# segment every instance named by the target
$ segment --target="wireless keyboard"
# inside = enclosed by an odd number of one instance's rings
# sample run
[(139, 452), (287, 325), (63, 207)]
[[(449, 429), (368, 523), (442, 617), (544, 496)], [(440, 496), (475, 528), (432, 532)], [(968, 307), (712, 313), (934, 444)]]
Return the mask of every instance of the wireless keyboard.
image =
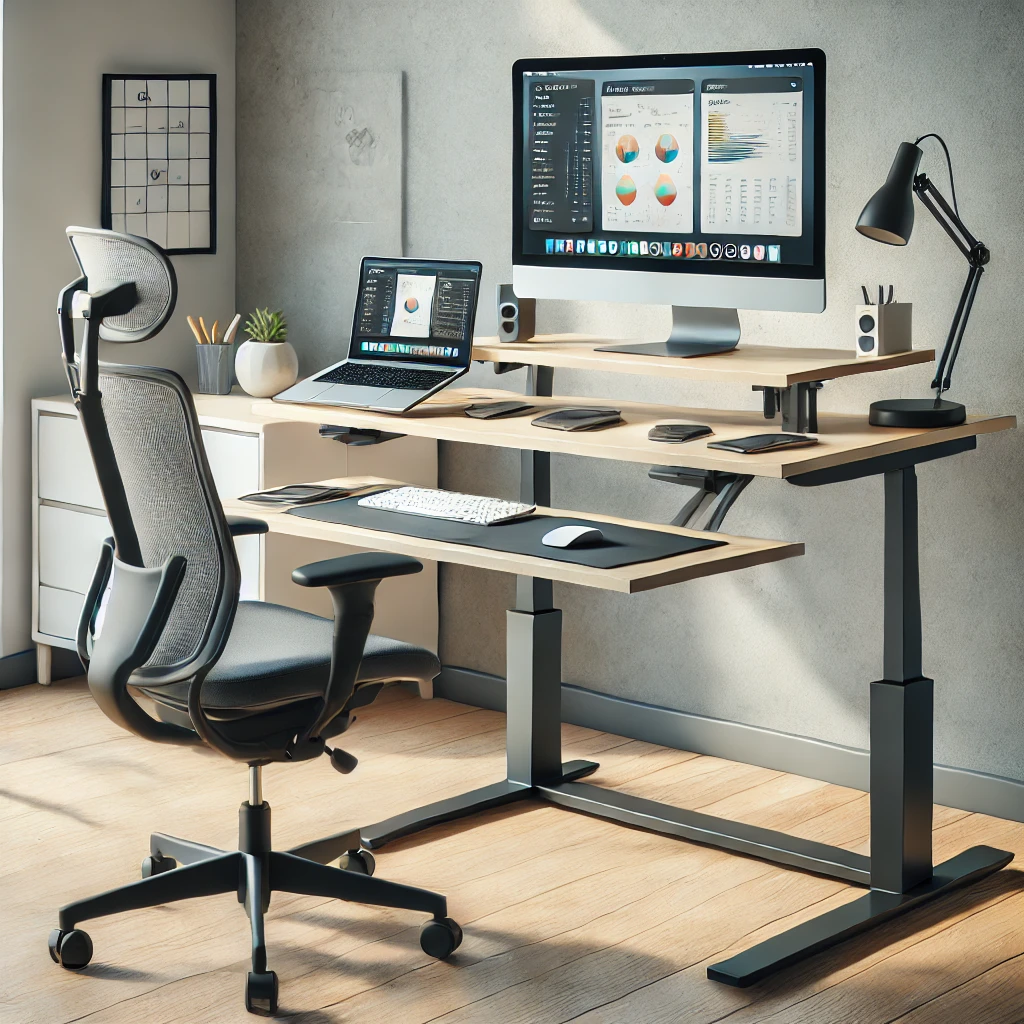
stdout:
[(358, 504), (365, 507), (479, 525), (494, 525), (522, 518), (535, 511), (537, 506), (494, 498), (446, 491), (405, 486), (369, 495), (358, 500)]
[(419, 390), (428, 390), (452, 376), (452, 371), (433, 371), (350, 362), (346, 362), (316, 378), (316, 382), (326, 382), (347, 385), (351, 385)]

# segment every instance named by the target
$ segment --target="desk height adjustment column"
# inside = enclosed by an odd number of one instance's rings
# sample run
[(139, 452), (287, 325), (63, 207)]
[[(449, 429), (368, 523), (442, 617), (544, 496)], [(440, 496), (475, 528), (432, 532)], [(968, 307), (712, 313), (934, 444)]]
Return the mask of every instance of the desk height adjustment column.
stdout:
[(883, 679), (870, 684), (870, 890), (864, 896), (784, 932), (708, 968), (709, 979), (745, 988), (780, 970), (849, 939), (950, 890), (973, 883), (1007, 865), (1013, 854), (981, 845), (967, 850), (932, 868), (933, 741), (933, 681), (922, 676), (922, 638), (919, 575), (917, 478), (914, 464), (884, 472)]
[[(508, 781), (531, 787), (541, 783), (553, 784), (592, 773), (598, 767), (597, 763), (580, 761), (563, 765), (561, 755), (561, 670), (562, 612), (553, 605), (553, 581), (529, 576), (516, 576), (516, 608), (507, 612), (507, 663), (506, 688)], [(542, 505), (551, 505), (551, 453), (523, 449), (521, 453), (520, 501)], [(527, 392), (529, 396), (551, 397), (553, 390), (553, 367), (536, 365), (528, 367)]]

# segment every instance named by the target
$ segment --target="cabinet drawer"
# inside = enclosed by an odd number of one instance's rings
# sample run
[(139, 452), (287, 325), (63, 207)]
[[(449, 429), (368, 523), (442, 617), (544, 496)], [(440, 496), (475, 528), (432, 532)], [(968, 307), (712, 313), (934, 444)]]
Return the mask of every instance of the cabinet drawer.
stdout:
[(201, 430), (207, 457), (219, 496), (223, 499), (237, 497), (260, 489), (260, 441), (258, 435), (242, 434), (208, 428)]
[(72, 417), (41, 413), (38, 420), (38, 485), (40, 498), (95, 508), (103, 508), (102, 498), (84, 432), (77, 417)]
[(38, 629), (40, 633), (75, 641), (82, 606), (84, 601), (84, 594), (43, 586), (38, 587)]
[(39, 506), (39, 584), (84, 594), (88, 590), (98, 561), (101, 544), (111, 533), (106, 517), (52, 506)]

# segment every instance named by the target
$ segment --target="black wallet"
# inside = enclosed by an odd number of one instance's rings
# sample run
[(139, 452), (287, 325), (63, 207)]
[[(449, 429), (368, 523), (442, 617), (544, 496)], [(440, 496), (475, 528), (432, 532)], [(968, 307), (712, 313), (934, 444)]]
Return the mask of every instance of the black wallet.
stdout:
[(502, 401), (500, 402), (491, 402), (479, 403), (468, 406), (464, 411), (467, 416), (474, 418), (485, 419), (511, 417), (525, 415), (536, 411), (539, 407), (518, 401)]
[(350, 488), (312, 484), (293, 484), (265, 491), (251, 493), (241, 496), (239, 500), (249, 503), (277, 507), (287, 507), (300, 506), (347, 497), (355, 492)]
[(818, 444), (818, 439), (807, 435), (779, 433), (781, 434), (762, 434), (729, 440), (711, 442), (706, 447), (745, 454), (750, 454), (812, 446)]
[(536, 426), (567, 431), (589, 430), (614, 425), (622, 422), (619, 410), (600, 408), (565, 408), (535, 418), (531, 422)]
[(709, 426), (692, 424), (657, 424), (648, 432), (648, 439), (655, 441), (673, 443), (681, 443), (711, 435), (713, 432)]

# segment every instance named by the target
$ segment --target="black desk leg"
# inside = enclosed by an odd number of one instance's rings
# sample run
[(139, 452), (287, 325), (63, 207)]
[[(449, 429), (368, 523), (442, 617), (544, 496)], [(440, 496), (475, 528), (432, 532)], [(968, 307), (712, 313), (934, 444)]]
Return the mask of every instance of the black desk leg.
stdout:
[[(552, 581), (527, 577), (517, 577), (516, 609), (507, 612), (507, 778), (500, 782), (419, 808), (361, 829), (362, 844), (373, 850), (399, 837), (537, 794), (535, 784), (553, 785), (578, 779), (595, 772), (599, 765), (590, 761), (561, 762), (561, 612), (553, 608)], [(551, 503), (549, 453), (525, 451), (521, 455), (521, 500), (543, 505)], [(528, 368), (528, 394), (551, 396), (553, 368), (540, 366)]]
[(870, 702), (871, 890), (863, 897), (787, 931), (708, 968), (708, 978), (742, 988), (880, 924), (918, 904), (984, 877), (1010, 863), (1013, 854), (987, 847), (974, 847), (932, 869), (933, 744), (933, 682), (922, 675), (920, 595), (919, 591), (917, 482), (914, 466), (885, 473), (884, 610), (883, 667), (886, 679), (871, 683)]
[(590, 775), (599, 765), (585, 760), (561, 763), (561, 611), (551, 608), (551, 582), (521, 576), (517, 581), (517, 609), (507, 612), (507, 718), (506, 722), (507, 778), (503, 781), (425, 806), (360, 829), (363, 845), (374, 850), (392, 840), (507, 803), (539, 795), (538, 785), (554, 786)]
[[(521, 466), (520, 501), (531, 504), (546, 506), (551, 505), (551, 454), (547, 452), (540, 452), (524, 449), (520, 452)], [(551, 397), (553, 388), (553, 368), (544, 366), (529, 366), (528, 373), (526, 395)]]

